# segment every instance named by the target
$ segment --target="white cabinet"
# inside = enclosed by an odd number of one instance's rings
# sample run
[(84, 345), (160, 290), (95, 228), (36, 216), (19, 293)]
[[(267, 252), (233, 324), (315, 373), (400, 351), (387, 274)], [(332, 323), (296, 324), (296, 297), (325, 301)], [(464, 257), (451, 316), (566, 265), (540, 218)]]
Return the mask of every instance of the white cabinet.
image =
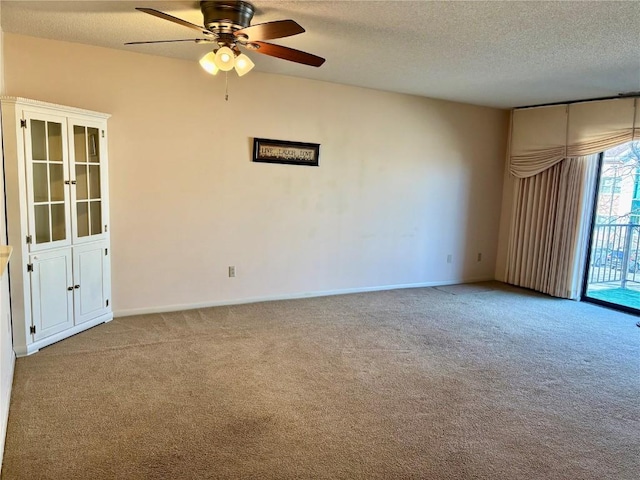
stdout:
[(30, 265), (31, 273), (32, 324), (35, 328), (33, 336), (35, 341), (43, 339), (71, 328), (74, 322), (73, 307), (73, 282), (71, 250), (67, 249), (57, 249), (32, 256)]
[(80, 324), (102, 316), (108, 314), (111, 310), (109, 302), (111, 292), (110, 287), (110, 270), (109, 266), (108, 243), (104, 242), (95, 242), (73, 247), (73, 279), (75, 323)]
[(14, 248), (10, 269), (14, 350), (19, 355), (28, 355), (45, 346), (98, 324), (112, 319), (110, 300), (110, 262), (108, 194), (107, 114), (14, 97), (0, 97), (5, 168), (7, 219), (9, 242)]

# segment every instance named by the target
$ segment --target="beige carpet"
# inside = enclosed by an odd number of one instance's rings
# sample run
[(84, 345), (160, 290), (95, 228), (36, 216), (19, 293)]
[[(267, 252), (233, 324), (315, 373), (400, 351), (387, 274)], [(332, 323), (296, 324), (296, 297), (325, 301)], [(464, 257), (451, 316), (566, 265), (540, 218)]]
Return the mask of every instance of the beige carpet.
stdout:
[(449, 285), (434, 287), (437, 290), (455, 295), (463, 295), (479, 293), (490, 291), (494, 288), (487, 282), (482, 282), (480, 283), (458, 284), (453, 285)]
[(638, 479), (640, 471), (640, 329), (635, 325), (637, 318), (588, 304), (554, 299), (492, 282), (480, 292), (457, 296), (434, 288), (412, 289), (206, 309), (117, 319), (17, 361), (2, 479), (416, 479)]

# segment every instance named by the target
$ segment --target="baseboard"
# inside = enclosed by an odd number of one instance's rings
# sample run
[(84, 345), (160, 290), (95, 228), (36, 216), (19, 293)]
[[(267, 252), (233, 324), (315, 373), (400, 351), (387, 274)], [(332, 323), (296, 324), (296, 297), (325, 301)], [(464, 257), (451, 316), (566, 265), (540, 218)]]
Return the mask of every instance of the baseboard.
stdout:
[(189, 304), (178, 304), (155, 307), (148, 307), (118, 310), (116, 308), (113, 313), (115, 317), (122, 317), (147, 314), (162, 313), (203, 308), (254, 303), (283, 300), (289, 300), (327, 296), (370, 292), (401, 289), (430, 287), (450, 285), (465, 283), (471, 283), (494, 280), (494, 277), (479, 277), (460, 280), (455, 280), (424, 282), (419, 283), (390, 285), (367, 287), (361, 287), (323, 291), (303, 292), (258, 297), (240, 298), (208, 302)]
[(8, 423), (10, 400), (15, 366), (16, 356), (12, 352), (9, 368), (8, 382), (7, 389), (4, 396), (0, 400), (0, 404), (4, 410), (0, 412), (0, 470), (2, 465)]

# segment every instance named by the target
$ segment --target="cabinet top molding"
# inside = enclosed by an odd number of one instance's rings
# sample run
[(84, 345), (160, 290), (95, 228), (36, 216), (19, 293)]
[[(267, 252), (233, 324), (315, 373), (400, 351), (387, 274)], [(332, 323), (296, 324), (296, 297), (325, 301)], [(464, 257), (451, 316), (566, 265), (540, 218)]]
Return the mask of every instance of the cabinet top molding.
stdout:
[(92, 116), (97, 118), (106, 119), (110, 118), (112, 116), (106, 113), (62, 105), (27, 98), (10, 96), (0, 96), (0, 102), (7, 104), (16, 104), (34, 106), (41, 108), (47, 108), (58, 111), (63, 108), (67, 114), (77, 114), (87, 116)]

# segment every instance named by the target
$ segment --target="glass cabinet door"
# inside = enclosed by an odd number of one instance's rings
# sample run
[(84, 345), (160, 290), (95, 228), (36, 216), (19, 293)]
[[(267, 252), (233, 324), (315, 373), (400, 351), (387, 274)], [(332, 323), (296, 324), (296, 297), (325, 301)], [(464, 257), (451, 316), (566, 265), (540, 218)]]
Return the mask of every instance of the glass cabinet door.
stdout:
[(102, 142), (104, 141), (104, 128), (98, 125), (80, 124), (71, 122), (70, 126), (71, 166), (72, 173), (75, 177), (75, 186), (72, 190), (72, 215), (74, 219), (73, 235), (74, 241), (95, 240), (106, 233), (106, 214), (104, 210), (105, 184), (105, 178)]
[(35, 250), (70, 244), (70, 225), (67, 206), (67, 191), (65, 181), (68, 177), (66, 130), (65, 120), (54, 116), (38, 115), (26, 115), (26, 170), (28, 194), (28, 213), (30, 249)]

